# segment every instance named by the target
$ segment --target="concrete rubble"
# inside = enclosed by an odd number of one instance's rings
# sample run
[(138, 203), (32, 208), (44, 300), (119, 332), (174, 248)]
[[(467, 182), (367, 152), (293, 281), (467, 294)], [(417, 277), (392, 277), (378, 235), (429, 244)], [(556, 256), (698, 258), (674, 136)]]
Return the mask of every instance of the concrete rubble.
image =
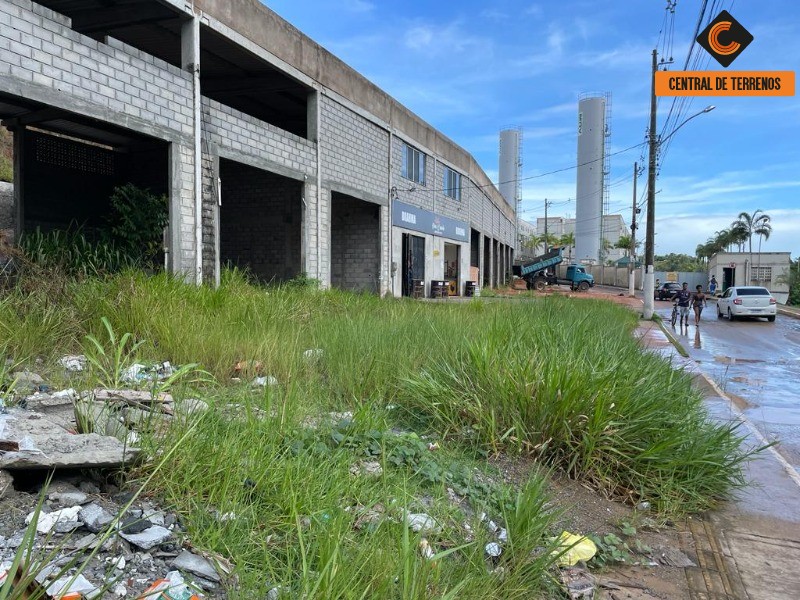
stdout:
[[(119, 489), (100, 476), (104, 469), (117, 469), (135, 464), (141, 451), (129, 443), (143, 427), (158, 427), (179, 415), (199, 413), (209, 408), (201, 399), (174, 400), (170, 395), (130, 389), (109, 390), (101, 389), (78, 392), (72, 389), (53, 391), (36, 372), (17, 371), (13, 398), (9, 392), (2, 399), (0, 414), (0, 580), (11, 571), (16, 553), (32, 551), (33, 556), (46, 556), (47, 563), (36, 572), (22, 574), (34, 579), (29, 586), (44, 598), (79, 597), (86, 600), (97, 598), (138, 598), (147, 590), (178, 581), (192, 598), (226, 598), (225, 585), (230, 582), (232, 567), (223, 558), (193, 553), (177, 515)], [(66, 373), (78, 373), (86, 368), (85, 356), (64, 356), (60, 362)], [(168, 362), (136, 372), (151, 379), (168, 377), (173, 371)], [(44, 489), (48, 473), (53, 474), (48, 487)]]

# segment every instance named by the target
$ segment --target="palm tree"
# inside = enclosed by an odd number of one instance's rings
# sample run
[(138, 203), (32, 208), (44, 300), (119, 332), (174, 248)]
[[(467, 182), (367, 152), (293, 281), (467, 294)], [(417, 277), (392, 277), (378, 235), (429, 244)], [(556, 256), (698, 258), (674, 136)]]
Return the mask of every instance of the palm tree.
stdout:
[(522, 247), (528, 249), (535, 255), (537, 254), (537, 250), (542, 242), (542, 238), (534, 233), (527, 236), (523, 236), (521, 243)]
[(752, 270), (752, 237), (754, 234), (763, 236), (763, 233), (758, 233), (758, 230), (765, 231), (768, 226), (769, 232), (766, 234), (768, 238), (771, 228), (770, 222), (771, 218), (760, 209), (758, 209), (751, 214), (746, 212), (742, 212), (738, 215), (737, 219), (732, 225), (732, 227), (737, 227), (747, 234), (746, 240), (748, 244), (750, 258), (749, 263)]
[(762, 239), (765, 241), (769, 239), (772, 229), (771, 225), (767, 219), (761, 223), (753, 232), (759, 236), (758, 255), (759, 256), (758, 263), (758, 283), (761, 284), (761, 272), (760, 268), (761, 254), (761, 245)]
[(570, 232), (562, 235), (559, 240), (560, 245), (568, 248), (568, 263), (571, 263), (571, 256), (573, 249), (575, 245), (575, 237), (574, 232)]
[[(631, 236), (625, 235), (621, 235), (618, 240), (614, 247), (614, 248), (621, 249), (625, 250), (625, 256), (630, 256), (630, 252), (633, 240)], [(636, 245), (637, 249), (641, 244), (641, 242), (637, 242)]]

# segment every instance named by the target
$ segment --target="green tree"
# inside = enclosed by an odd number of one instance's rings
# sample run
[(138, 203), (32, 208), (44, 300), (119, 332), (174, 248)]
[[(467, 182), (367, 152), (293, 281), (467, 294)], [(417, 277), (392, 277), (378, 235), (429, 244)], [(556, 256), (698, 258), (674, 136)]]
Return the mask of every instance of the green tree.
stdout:
[(672, 271), (695, 272), (704, 272), (705, 268), (702, 262), (693, 257), (686, 254), (681, 254), (672, 253), (665, 255), (654, 256), (654, 268), (658, 271)]
[[(632, 243), (632, 237), (627, 235), (621, 235), (613, 248), (621, 249), (625, 251), (625, 256), (630, 256), (630, 252)], [(637, 248), (641, 246), (641, 242), (637, 242), (636, 245)]]
[(776, 282), (785, 284), (789, 286), (789, 295), (787, 303), (792, 306), (800, 306), (800, 258), (790, 262), (789, 270), (776, 278)]
[(759, 235), (760, 238), (766, 236), (767, 239), (772, 230), (770, 223), (771, 218), (760, 209), (758, 209), (751, 214), (742, 211), (731, 226), (739, 229), (743, 235), (746, 233), (746, 240), (748, 244), (749, 260), (750, 267), (752, 270), (752, 239), (753, 235)]
[(567, 248), (568, 256), (568, 262), (571, 263), (571, 258), (572, 254), (575, 244), (575, 237), (574, 232), (570, 232), (562, 235), (559, 240), (559, 245)]

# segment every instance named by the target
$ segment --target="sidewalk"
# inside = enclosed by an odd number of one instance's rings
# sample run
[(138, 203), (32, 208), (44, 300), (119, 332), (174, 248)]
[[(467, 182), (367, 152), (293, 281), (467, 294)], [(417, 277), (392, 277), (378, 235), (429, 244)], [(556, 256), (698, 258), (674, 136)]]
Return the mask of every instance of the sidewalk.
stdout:
[[(747, 466), (745, 474), (749, 485), (735, 500), (723, 502), (718, 509), (690, 521), (685, 551), (697, 566), (685, 569), (692, 597), (697, 600), (741, 599), (746, 600), (794, 600), (800, 597), (800, 476), (774, 448), (769, 448)], [(696, 376), (699, 388), (704, 392), (710, 413), (716, 419), (743, 423), (740, 430), (746, 436), (745, 443), (751, 447), (763, 446), (766, 442), (753, 425), (748, 422), (730, 398), (691, 361), (680, 356), (658, 323), (642, 321), (635, 334), (644, 347), (670, 357), (673, 362)]]

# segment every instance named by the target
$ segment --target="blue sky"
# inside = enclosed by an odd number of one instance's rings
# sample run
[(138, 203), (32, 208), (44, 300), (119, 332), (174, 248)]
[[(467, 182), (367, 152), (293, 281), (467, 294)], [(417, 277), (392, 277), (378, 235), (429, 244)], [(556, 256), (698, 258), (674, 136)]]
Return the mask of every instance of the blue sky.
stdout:
[[(675, 61), (670, 70), (683, 70), (703, 0), (677, 0), (673, 18), (665, 20), (665, 0), (616, 0), (612, 2), (573, 0), (511, 0), (444, 2), (413, 0), (397, 3), (362, 0), (265, 0), (266, 5), (473, 154), (493, 181), (497, 181), (499, 130), (509, 126), (523, 127), (522, 218), (532, 221), (543, 214), (545, 197), (553, 202), (550, 215), (575, 216), (575, 169), (545, 174), (576, 165), (578, 96), (586, 91), (612, 93), (610, 150), (615, 153), (643, 142), (648, 122), (651, 54), (653, 47), (669, 51)], [(773, 234), (762, 246), (763, 251), (790, 251), (794, 259), (800, 255), (800, 100), (797, 96), (785, 98), (732, 97), (692, 98), (682, 114), (684, 118), (713, 103), (717, 109), (694, 119), (673, 136), (661, 161), (656, 198), (656, 253), (681, 252), (693, 254), (697, 245), (731, 223), (740, 212), (761, 209), (772, 216)], [(799, 70), (800, 60), (800, 3), (796, 0), (709, 0), (702, 27), (724, 7), (754, 35), (755, 40), (727, 70)], [(633, 163), (647, 157), (643, 147), (612, 156), (610, 180), (610, 209), (630, 223)], [(692, 56), (701, 70), (724, 70), (699, 47)], [(672, 105), (672, 98), (659, 99), (659, 131)], [(639, 196), (646, 186), (646, 173), (639, 178)]]

